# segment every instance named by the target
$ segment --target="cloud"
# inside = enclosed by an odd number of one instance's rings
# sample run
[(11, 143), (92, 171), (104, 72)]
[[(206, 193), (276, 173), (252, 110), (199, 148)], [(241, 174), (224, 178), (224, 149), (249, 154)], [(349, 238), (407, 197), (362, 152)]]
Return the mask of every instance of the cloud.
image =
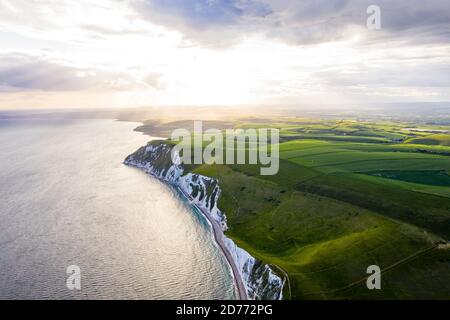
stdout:
[(450, 84), (448, 78), (448, 74), (450, 74), (450, 64), (432, 63), (424, 65), (402, 66), (394, 67), (390, 65), (364, 70), (363, 66), (351, 72), (315, 72), (311, 76), (330, 86), (349, 87), (364, 86), (368, 88), (381, 87), (399, 87), (403, 88), (414, 87), (423, 87), (450, 88)]
[(371, 0), (204, 0), (185, 1), (181, 0), (132, 0), (131, 4), (142, 16), (150, 21), (181, 32), (192, 41), (208, 45), (221, 45), (227, 42), (231, 45), (244, 34), (263, 34), (268, 37), (276, 38), (294, 45), (306, 45), (347, 39), (358, 33), (363, 41), (369, 43), (379, 41), (396, 41), (442, 43), (450, 41), (450, 3), (446, 0), (410, 0), (406, 2), (398, 0), (379, 0), (374, 3), (381, 7), (382, 21), (382, 29), (378, 31), (368, 30), (366, 26), (367, 15), (366, 8), (375, 2)]
[[(23, 105), (35, 102), (37, 97), (59, 96), (58, 101), (73, 102), (81, 98), (83, 103), (95, 99), (117, 103), (122, 96), (121, 104), (147, 104), (151, 103), (174, 104), (235, 104), (298, 101), (302, 99), (345, 100), (368, 96), (370, 100), (376, 93), (381, 99), (397, 96), (401, 99), (431, 97), (442, 100), (449, 97), (448, 74), (450, 70), (450, 10), (448, 0), (409, 1), (389, 0), (126, 0), (69, 1), (49, 0), (32, 1), (21, 0), (0, 0), (0, 30), (3, 41), (0, 50), (0, 97), (23, 97)], [(370, 3), (381, 6), (382, 29), (375, 31), (366, 28), (367, 7)]]
[(81, 29), (94, 34), (98, 36), (104, 37), (109, 36), (115, 36), (138, 35), (144, 35), (149, 34), (149, 31), (144, 29), (135, 29), (127, 28), (129, 29), (117, 28), (118, 29), (109, 28), (102, 26), (87, 24), (82, 24), (80, 27)]
[(265, 21), (271, 23), (269, 17), (273, 12), (269, 5), (257, 0), (194, 0), (190, 1), (178, 0), (132, 0), (131, 5), (142, 17), (153, 23), (161, 25), (170, 29), (179, 31), (183, 34), (190, 40), (208, 45), (220, 45), (233, 42), (241, 36), (246, 35), (242, 32), (261, 24)]
[(207, 28), (231, 25), (238, 23), (243, 19), (255, 17), (264, 17), (272, 13), (269, 6), (263, 3), (251, 0), (194, 0), (190, 1), (180, 0), (148, 0), (144, 1), (139, 1), (135, 2), (136, 7), (159, 22), (171, 22), (176, 20), (181, 24), (196, 29)]
[(152, 74), (152, 77), (147, 77), (144, 81), (136, 79), (125, 73), (74, 67), (55, 62), (49, 61), (41, 57), (15, 53), (16, 54), (6, 54), (0, 55), (0, 92), (30, 91), (115, 91), (130, 90), (136, 88), (144, 88), (150, 86), (156, 88), (158, 79), (156, 74)]
[(163, 89), (163, 86), (161, 82), (162, 75), (160, 73), (154, 72), (152, 72), (148, 74), (143, 78), (143, 82), (156, 89)]

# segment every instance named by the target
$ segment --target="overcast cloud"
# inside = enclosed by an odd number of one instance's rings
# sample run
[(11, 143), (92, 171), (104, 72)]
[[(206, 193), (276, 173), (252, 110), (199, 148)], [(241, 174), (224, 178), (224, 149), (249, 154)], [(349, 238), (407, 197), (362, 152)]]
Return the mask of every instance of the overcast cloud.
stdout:
[[(0, 0), (0, 108), (29, 106), (38, 95), (41, 106), (63, 107), (78, 99), (88, 107), (123, 105), (206, 104), (268, 104), (328, 102), (345, 103), (351, 102), (450, 101), (450, 2), (446, 0), (379, 0), (375, 1), (357, 0), (109, 0), (90, 1), (86, 0)], [(367, 7), (374, 3), (381, 8), (382, 30), (370, 30), (366, 27)]]

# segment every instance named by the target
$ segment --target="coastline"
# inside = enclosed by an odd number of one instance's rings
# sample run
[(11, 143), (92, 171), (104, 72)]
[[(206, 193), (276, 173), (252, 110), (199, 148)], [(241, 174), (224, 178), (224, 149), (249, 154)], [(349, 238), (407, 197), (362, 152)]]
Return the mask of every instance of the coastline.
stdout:
[(185, 200), (192, 206), (191, 210), (198, 210), (203, 215), (210, 226), (213, 233), (215, 243), (223, 253), (233, 277), (234, 286), (237, 299), (246, 300), (283, 300), (283, 288), (286, 281), (274, 272), (269, 265), (256, 259), (246, 251), (238, 246), (226, 236), (224, 231), (228, 229), (226, 216), (217, 206), (221, 191), (218, 181), (210, 177), (188, 172), (186, 174), (180, 159), (174, 161), (171, 157), (171, 146), (162, 141), (150, 142), (126, 158), (123, 163), (130, 166), (135, 167), (156, 178), (174, 189)]
[(202, 208), (195, 203), (193, 198), (186, 193), (183, 189), (178, 186), (176, 188), (192, 206), (199, 210), (202, 214), (207, 220), (211, 228), (216, 245), (220, 248), (228, 264), (231, 269), (236, 293), (240, 300), (248, 300), (247, 294), (245, 286), (243, 282), (237, 266), (231, 254), (226, 246), (223, 241), (224, 234), (221, 228), (213, 218)]
[[(230, 267), (236, 294), (237, 294), (238, 300), (249, 300), (247, 294), (246, 286), (244, 284), (236, 262), (233, 258), (230, 252), (222, 240), (225, 236), (220, 225), (218, 223), (206, 210), (199, 206), (190, 195), (178, 185), (173, 184), (153, 173), (148, 171), (144, 171), (153, 177), (177, 191), (179, 195), (183, 196), (186, 201), (191, 205), (195, 207), (205, 218), (208, 223), (211, 227), (211, 230), (215, 244), (219, 247), (229, 267)], [(124, 162), (125, 165), (130, 165), (130, 163)]]

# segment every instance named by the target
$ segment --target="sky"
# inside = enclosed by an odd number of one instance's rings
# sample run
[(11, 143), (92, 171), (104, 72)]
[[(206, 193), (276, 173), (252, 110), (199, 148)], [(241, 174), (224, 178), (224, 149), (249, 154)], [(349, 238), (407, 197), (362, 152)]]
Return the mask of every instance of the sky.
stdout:
[[(192, 105), (207, 106), (339, 104), (399, 102), (450, 101), (450, 0), (440, 0), (189, 0), (0, 0), (0, 109), (65, 108), (87, 108)], [(366, 13), (370, 4), (380, 7), (381, 28), (375, 29), (366, 25), (373, 12)]]

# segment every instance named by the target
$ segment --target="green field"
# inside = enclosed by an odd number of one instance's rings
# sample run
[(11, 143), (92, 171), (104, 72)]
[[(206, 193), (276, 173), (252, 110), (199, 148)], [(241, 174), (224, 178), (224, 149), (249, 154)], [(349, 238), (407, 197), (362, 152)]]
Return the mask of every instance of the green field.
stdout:
[(408, 140), (408, 143), (418, 144), (437, 145), (450, 146), (450, 135), (448, 134), (431, 134), (433, 135), (428, 135), (423, 137), (417, 138), (415, 138)]
[[(280, 156), (280, 172), (273, 176), (260, 176), (258, 165), (206, 165), (189, 167), (194, 172), (219, 179), (222, 192), (219, 207), (227, 215), (229, 227), (227, 234), (240, 246), (263, 261), (281, 268), (290, 276), (284, 294), (286, 299), (450, 299), (450, 249), (445, 245), (437, 246), (450, 240), (450, 135), (433, 133), (433, 127), (418, 131), (403, 128), (415, 127), (412, 123), (316, 120), (294, 119), (236, 123), (237, 128), (273, 127), (281, 129)], [(382, 290), (369, 291), (365, 286), (366, 268), (373, 263), (382, 268)]]

